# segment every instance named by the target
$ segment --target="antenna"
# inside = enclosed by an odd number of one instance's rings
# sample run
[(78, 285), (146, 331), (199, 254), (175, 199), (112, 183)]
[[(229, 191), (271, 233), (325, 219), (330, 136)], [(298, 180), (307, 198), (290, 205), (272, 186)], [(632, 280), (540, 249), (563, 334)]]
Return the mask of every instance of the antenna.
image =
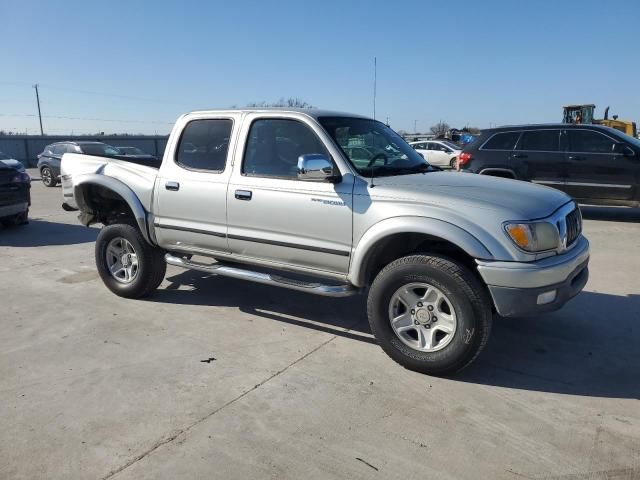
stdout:
[(369, 188), (373, 188), (375, 187), (374, 180), (374, 170), (373, 163), (370, 167), (371, 183), (371, 187)]
[(373, 93), (373, 117), (375, 121), (376, 115), (376, 100), (377, 78), (377, 57), (374, 56), (374, 72)]

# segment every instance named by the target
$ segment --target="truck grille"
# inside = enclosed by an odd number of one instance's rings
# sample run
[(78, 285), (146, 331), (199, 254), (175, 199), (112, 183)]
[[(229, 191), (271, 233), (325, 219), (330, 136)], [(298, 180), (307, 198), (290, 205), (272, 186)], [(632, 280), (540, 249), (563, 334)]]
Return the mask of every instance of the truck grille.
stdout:
[(580, 209), (577, 205), (576, 208), (567, 215), (565, 219), (566, 225), (567, 236), (566, 245), (569, 246), (573, 244), (577, 239), (581, 233), (582, 227), (582, 221)]

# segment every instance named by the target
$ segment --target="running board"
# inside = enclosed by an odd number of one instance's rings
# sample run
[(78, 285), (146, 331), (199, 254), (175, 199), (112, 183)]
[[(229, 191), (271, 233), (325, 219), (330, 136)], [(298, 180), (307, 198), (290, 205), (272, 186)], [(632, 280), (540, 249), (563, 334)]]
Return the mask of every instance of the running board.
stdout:
[(165, 254), (165, 260), (167, 264), (212, 274), (235, 278), (270, 285), (331, 297), (346, 297), (358, 293), (357, 289), (350, 285), (329, 285), (302, 281), (271, 274), (252, 271), (226, 265), (222, 263), (212, 264), (204, 264), (192, 261), (169, 254)]

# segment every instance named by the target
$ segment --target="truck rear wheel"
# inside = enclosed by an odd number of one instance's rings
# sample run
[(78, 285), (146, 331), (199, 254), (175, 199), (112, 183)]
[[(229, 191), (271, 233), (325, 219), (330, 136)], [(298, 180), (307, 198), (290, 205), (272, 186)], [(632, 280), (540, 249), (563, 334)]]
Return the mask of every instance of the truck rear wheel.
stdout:
[(158, 287), (164, 278), (166, 270), (166, 264), (162, 249), (150, 245), (146, 242), (137, 228), (127, 224), (114, 224), (102, 228), (96, 241), (95, 248), (95, 254), (96, 264), (99, 274), (107, 288), (117, 295), (128, 298), (140, 298), (148, 295)]
[(472, 362), (479, 354), (489, 338), (492, 320), (491, 302), (480, 281), (462, 264), (452, 259), (433, 255), (413, 255), (398, 259), (388, 265), (377, 275), (369, 292), (367, 309), (371, 329), (382, 348), (392, 359), (408, 369), (432, 375), (446, 375), (460, 370)]

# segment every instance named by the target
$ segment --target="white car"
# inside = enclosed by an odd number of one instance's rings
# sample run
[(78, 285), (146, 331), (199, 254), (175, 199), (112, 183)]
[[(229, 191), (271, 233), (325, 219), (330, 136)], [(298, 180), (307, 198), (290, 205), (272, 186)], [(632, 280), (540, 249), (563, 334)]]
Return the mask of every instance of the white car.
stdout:
[(456, 168), (457, 159), (461, 151), (460, 146), (452, 142), (445, 140), (428, 140), (430, 141), (412, 142), (409, 144), (431, 164), (436, 166), (445, 167)]

